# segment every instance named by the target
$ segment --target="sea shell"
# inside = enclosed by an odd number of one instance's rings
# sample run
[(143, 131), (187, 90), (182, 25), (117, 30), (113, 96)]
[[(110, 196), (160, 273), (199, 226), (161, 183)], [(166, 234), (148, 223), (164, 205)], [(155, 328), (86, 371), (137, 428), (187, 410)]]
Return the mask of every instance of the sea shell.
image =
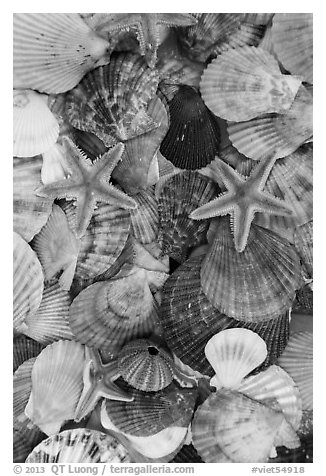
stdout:
[(185, 85), (181, 85), (171, 101), (167, 102), (170, 116), (170, 126), (160, 146), (160, 150), (164, 157), (173, 163), (176, 167), (195, 170), (207, 165), (215, 156), (219, 148), (220, 142), (220, 132), (218, 120), (205, 105), (198, 92), (195, 88)]
[(203, 291), (214, 306), (228, 316), (238, 320), (257, 322), (274, 318), (278, 316), (289, 309), (295, 296), (295, 292), (300, 284), (300, 268), (299, 257), (291, 244), (273, 232), (252, 224), (246, 248), (242, 253), (237, 253), (235, 249), (227, 218), (222, 218), (218, 223), (215, 239), (202, 264), (201, 273), (201, 280)]
[(86, 156), (93, 161), (101, 156), (108, 151), (108, 147), (106, 147), (102, 141), (93, 133), (81, 130), (71, 127), (70, 130), (73, 142), (78, 146), (78, 148), (85, 152)]
[(313, 438), (311, 434), (309, 437), (301, 439), (301, 444), (299, 448), (292, 449), (288, 449), (283, 447), (276, 448), (277, 453), (274, 457), (269, 459), (269, 463), (283, 464), (284, 463), (313, 463)]
[(300, 79), (287, 75), (282, 75), (277, 62), (272, 55), (262, 49), (254, 47), (245, 46), (237, 49), (231, 49), (220, 55), (209, 64), (202, 77), (200, 89), (205, 104), (217, 116), (230, 121), (247, 121), (262, 114), (273, 113), (284, 113), (290, 108), (301, 84)]
[(210, 384), (218, 389), (222, 387), (233, 389), (237, 389), (243, 380), (248, 374), (265, 361), (267, 354), (267, 347), (263, 339), (253, 332), (247, 329), (231, 328), (222, 331), (214, 335), (207, 343), (205, 347), (205, 354), (207, 359), (215, 371), (215, 375), (211, 380)]
[(19, 157), (32, 157), (47, 151), (54, 145), (57, 140), (59, 133), (59, 125), (55, 117), (48, 107), (47, 102), (47, 96), (43, 95), (31, 90), (13, 90), (13, 124), (14, 128), (13, 133), (13, 155)]
[(83, 385), (84, 346), (76, 342), (61, 340), (46, 347), (37, 357), (32, 370), (32, 391), (27, 405), (25, 411), (26, 414), (45, 434), (50, 435), (58, 432), (63, 424), (66, 420), (73, 419), (76, 407), (82, 391)]
[(129, 53), (122, 53), (111, 57), (110, 64), (92, 71), (82, 80), (78, 86), (67, 95), (66, 102), (66, 113), (70, 122), (75, 128), (94, 133), (109, 148), (118, 142), (127, 140), (150, 131), (158, 126), (146, 111), (150, 100), (154, 97), (159, 78), (157, 72), (148, 68), (144, 59), (140, 56)]
[(86, 72), (101, 64), (109, 62), (109, 43), (90, 29), (77, 13), (14, 13), (14, 38), (13, 42), (14, 48), (14, 88), (29, 88), (36, 89), (41, 92), (58, 93), (66, 91), (77, 85)]
[(190, 248), (197, 246), (206, 242), (206, 234), (209, 224), (206, 220), (196, 221), (189, 218), (189, 213), (204, 204), (215, 198), (217, 192), (217, 188), (213, 182), (193, 171), (183, 171), (167, 180), (161, 188), (158, 203), (158, 207), (160, 220), (159, 233), (159, 238), (162, 242), (162, 252), (168, 255), (179, 262), (184, 261)]
[(313, 406), (313, 334), (308, 332), (300, 332), (292, 335), (284, 351), (278, 360), (278, 364), (291, 376), (298, 387), (302, 399), (303, 409), (308, 410), (312, 410)]
[(23, 331), (26, 327), (25, 320), (38, 309), (41, 302), (44, 284), (44, 278), (41, 265), (35, 253), (24, 239), (14, 232), (13, 237), (13, 300), (14, 328), (18, 331)]
[(13, 344), (13, 371), (15, 372), (19, 366), (27, 360), (37, 356), (41, 351), (44, 347), (43, 345), (23, 335), (19, 335), (14, 337)]
[(200, 456), (198, 454), (196, 450), (192, 444), (187, 445), (185, 444), (173, 459), (171, 462), (172, 463), (182, 464), (187, 463), (202, 463), (204, 462)]
[(69, 429), (51, 436), (35, 447), (26, 460), (27, 463), (93, 463), (105, 463), (109, 462), (114, 463), (126, 463), (130, 462), (130, 458), (126, 449), (112, 436), (98, 431), (82, 428)]
[(285, 347), (289, 337), (289, 317), (287, 313), (271, 320), (258, 322), (246, 322), (233, 319), (226, 316), (212, 306), (201, 289), (200, 278), (200, 270), (204, 255), (199, 255), (187, 260), (173, 273), (164, 285), (162, 301), (159, 317), (164, 331), (164, 336), (171, 350), (181, 359), (183, 363), (204, 374), (214, 376), (214, 370), (206, 359), (204, 351), (206, 343), (216, 334), (225, 329), (238, 327), (245, 328), (257, 333), (265, 342), (269, 353), (262, 367), (272, 365), (281, 354)]
[(287, 70), (294, 74), (300, 75), (309, 83), (313, 82), (313, 13), (277, 13), (273, 18), (272, 30), (271, 30), (274, 49), (280, 61)]
[(296, 299), (293, 304), (292, 308), (293, 312), (297, 313), (306, 314), (304, 313), (313, 314), (313, 294), (312, 283), (308, 283), (298, 290), (296, 294)]
[(174, 374), (174, 362), (172, 357), (167, 350), (148, 339), (139, 339), (127, 343), (120, 351), (118, 359), (118, 365), (119, 371), (123, 379), (130, 385), (138, 390), (150, 392), (156, 392), (166, 387), (172, 382)]
[(13, 220), (14, 230), (22, 236), (28, 242), (38, 233), (46, 222), (51, 212), (53, 200), (42, 197), (38, 197), (35, 193), (35, 189), (41, 185), (41, 178), (42, 156), (28, 158), (13, 158)]
[(251, 23), (259, 25), (268, 25), (271, 21), (274, 15), (274, 13), (244, 13), (243, 16), (243, 20), (249, 23)]
[(266, 154), (272, 153), (278, 158), (286, 157), (295, 151), (305, 142), (312, 137), (312, 96), (304, 86), (300, 86), (297, 95), (289, 110), (285, 113), (281, 114), (267, 114), (245, 122), (233, 123), (228, 125), (228, 131), (229, 137), (233, 145), (244, 155), (255, 160), (260, 160)]
[(259, 46), (260, 42), (264, 35), (266, 28), (264, 25), (257, 25), (250, 22), (242, 21), (240, 27), (236, 30), (232, 36), (228, 37), (221, 43), (215, 45), (210, 58), (215, 58), (222, 54), (231, 49), (241, 48), (245, 46)]
[(150, 243), (156, 239), (158, 232), (158, 224), (159, 220), (158, 205), (153, 188), (151, 187), (141, 191), (132, 197), (137, 202), (137, 208), (130, 211), (131, 225), (131, 234), (142, 244)]
[(294, 233), (294, 245), (300, 257), (303, 266), (307, 274), (308, 279), (313, 277), (313, 220), (312, 220), (299, 227), (297, 227)]
[(29, 454), (38, 443), (43, 439), (43, 435), (41, 433), (31, 440), (28, 435), (22, 432), (20, 428), (15, 428), (14, 426), (13, 431), (13, 463), (25, 463), (26, 459)]
[(41, 176), (41, 180), (44, 185), (52, 183), (64, 179), (68, 176), (69, 172), (66, 163), (63, 146), (58, 141), (47, 151), (42, 154), (43, 161), (42, 165)]

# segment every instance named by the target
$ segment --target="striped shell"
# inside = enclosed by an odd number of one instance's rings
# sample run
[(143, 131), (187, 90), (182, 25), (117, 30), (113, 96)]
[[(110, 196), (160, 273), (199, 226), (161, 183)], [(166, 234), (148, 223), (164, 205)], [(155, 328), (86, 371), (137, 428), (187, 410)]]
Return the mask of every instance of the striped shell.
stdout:
[(140, 243), (145, 244), (150, 243), (156, 239), (158, 232), (158, 221), (159, 223), (158, 205), (153, 187), (150, 187), (145, 190), (141, 191), (132, 197), (137, 202), (137, 208), (130, 211), (131, 223), (131, 233)]
[(44, 347), (43, 345), (23, 335), (19, 335), (14, 337), (13, 344), (13, 371), (15, 372), (19, 366), (28, 360), (38, 355)]
[(294, 233), (294, 245), (300, 257), (303, 266), (307, 274), (308, 279), (313, 277), (313, 220), (312, 220), (299, 227), (297, 227)]

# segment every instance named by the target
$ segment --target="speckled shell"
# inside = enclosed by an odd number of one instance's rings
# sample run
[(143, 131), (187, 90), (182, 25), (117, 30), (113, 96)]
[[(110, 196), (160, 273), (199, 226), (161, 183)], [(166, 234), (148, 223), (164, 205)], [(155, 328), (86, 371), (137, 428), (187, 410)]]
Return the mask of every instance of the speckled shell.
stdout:
[(219, 221), (214, 240), (202, 264), (201, 273), (201, 280), (203, 291), (214, 306), (222, 312), (235, 319), (253, 322), (268, 320), (278, 316), (289, 309), (293, 301), (296, 289), (300, 286), (300, 264), (298, 255), (290, 243), (273, 232), (252, 223), (246, 248), (242, 253), (236, 253), (227, 217)]
[(13, 17), (14, 23), (14, 33), (13, 37), (14, 55), (13, 59), (14, 71), (14, 88), (29, 88), (36, 89), (41, 92), (58, 93), (66, 91), (74, 87), (81, 80), (85, 73), (98, 65), (110, 62), (108, 53), (109, 43), (90, 29), (77, 13), (15, 13)]
[(174, 362), (172, 357), (167, 350), (148, 339), (139, 339), (128, 343), (123, 347), (119, 353), (118, 362), (119, 371), (122, 377), (128, 384), (137, 389), (142, 391), (155, 392), (167, 387), (172, 382), (174, 373)]
[(32, 370), (32, 391), (27, 405), (25, 411), (26, 414), (45, 434), (50, 435), (58, 432), (63, 423), (67, 420), (73, 419), (76, 407), (82, 391), (83, 385), (84, 346), (76, 342), (65, 341), (61, 340), (46, 347), (37, 357)]
[(109, 418), (117, 428), (125, 434), (135, 436), (140, 436), (144, 437), (156, 434), (163, 430), (174, 426), (187, 428), (191, 420), (197, 394), (197, 391), (193, 389), (181, 389), (177, 384), (173, 383), (164, 389), (157, 392), (144, 392), (134, 389), (122, 380), (117, 380), (126, 391), (135, 398), (132, 402), (125, 402), (109, 400), (105, 400), (105, 409)]
[(131, 223), (131, 233), (140, 243), (145, 244), (150, 243), (156, 239), (158, 232), (158, 221), (159, 223), (158, 204), (153, 187), (150, 187), (145, 190), (141, 191), (132, 197), (137, 202), (137, 208), (130, 211)]
[(29, 338), (24, 335), (17, 335), (13, 341), (13, 371), (15, 372), (19, 366), (27, 360), (37, 356), (41, 351), (44, 347), (43, 345)]
[(200, 87), (201, 94), (206, 105), (215, 115), (229, 121), (247, 121), (262, 114), (273, 113), (283, 113), (289, 109), (296, 95), (301, 83), (300, 79), (287, 75), (282, 75), (277, 62), (272, 55), (262, 49), (254, 47), (245, 46), (237, 49), (231, 49), (220, 55), (209, 64), (202, 77)]
[(213, 369), (205, 357), (204, 348), (209, 339), (219, 332), (225, 329), (238, 327), (249, 329), (256, 333), (265, 341), (268, 351), (267, 357), (262, 367), (275, 363), (276, 359), (280, 356), (285, 347), (289, 337), (289, 317), (287, 313), (269, 321), (256, 322), (247, 322), (235, 320), (224, 315), (212, 306), (201, 289), (200, 278), (200, 270), (203, 256), (196, 256), (188, 260), (179, 267), (166, 282), (163, 289), (162, 303), (159, 316), (164, 332), (165, 338), (170, 348), (183, 362), (201, 373), (211, 376), (215, 375)]
[(296, 299), (293, 304), (292, 308), (293, 312), (298, 313), (304, 314), (307, 313), (312, 315), (313, 313), (313, 292), (312, 283), (308, 283), (300, 288), (297, 292), (296, 295)]
[(206, 242), (206, 234), (209, 224), (206, 220), (196, 221), (189, 218), (189, 215), (193, 210), (215, 198), (217, 192), (217, 188), (213, 182), (193, 171), (183, 171), (167, 180), (161, 188), (158, 203), (158, 207), (160, 220), (159, 237), (162, 241), (162, 250), (164, 254), (167, 254), (178, 262), (184, 261), (190, 248), (202, 244)]
[(28, 242), (38, 233), (46, 222), (51, 212), (53, 200), (36, 196), (35, 189), (41, 185), (41, 178), (42, 156), (28, 158), (13, 158), (13, 220), (14, 230), (22, 236)]
[(266, 462), (272, 449), (275, 435), (283, 419), (282, 414), (239, 393), (228, 390), (222, 390), (212, 395), (197, 409), (192, 425), (193, 445), (206, 463), (220, 462)]
[(129, 53), (121, 53), (111, 57), (110, 64), (96, 69), (88, 74), (75, 89), (67, 95), (66, 112), (68, 118), (72, 125), (78, 129), (93, 133), (109, 147), (120, 141), (124, 141), (145, 133), (156, 127), (155, 123), (146, 111), (150, 101), (154, 96), (159, 80), (157, 72), (148, 68), (144, 59), (137, 55)]
[(307, 277), (313, 278), (313, 219), (305, 224), (299, 227), (297, 227), (294, 233), (294, 245), (300, 257), (302, 265), (307, 273)]
[(21, 236), (14, 232), (13, 237), (13, 309), (14, 329), (20, 332), (26, 327), (25, 320), (37, 310), (41, 302), (44, 285), (44, 278), (41, 265), (35, 253), (28, 244)]
[(277, 13), (274, 17), (271, 31), (274, 49), (280, 61), (283, 65), (290, 73), (299, 75), (303, 77), (306, 82), (313, 83), (313, 13)]
[(130, 458), (126, 449), (112, 436), (98, 431), (82, 428), (66, 430), (54, 435), (43, 441), (37, 446), (33, 450), (29, 455), (26, 461), (28, 463), (93, 463), (126, 463), (130, 462)]
[(266, 154), (272, 153), (278, 158), (285, 157), (295, 151), (305, 142), (312, 137), (312, 96), (305, 87), (301, 86), (296, 97), (289, 110), (283, 114), (267, 114), (246, 122), (232, 123), (228, 125), (228, 131), (229, 137), (233, 145), (244, 155), (255, 160), (260, 160)]
[(308, 410), (312, 410), (313, 406), (313, 334), (308, 332), (300, 332), (292, 335), (284, 351), (278, 360), (278, 364), (291, 376), (298, 387), (302, 400), (303, 409)]

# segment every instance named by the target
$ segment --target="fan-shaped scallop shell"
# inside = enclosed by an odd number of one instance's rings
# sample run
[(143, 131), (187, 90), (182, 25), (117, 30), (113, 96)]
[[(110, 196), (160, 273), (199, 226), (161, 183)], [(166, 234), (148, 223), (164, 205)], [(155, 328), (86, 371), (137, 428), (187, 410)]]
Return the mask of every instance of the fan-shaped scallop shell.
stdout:
[(300, 332), (292, 335), (284, 351), (278, 360), (278, 364), (292, 377), (299, 389), (302, 400), (303, 408), (306, 410), (312, 410), (313, 406), (313, 338), (313, 334), (308, 332)]
[(174, 374), (174, 362), (172, 357), (167, 350), (148, 339), (139, 339), (127, 343), (120, 351), (118, 359), (118, 368), (123, 379), (131, 386), (141, 391), (156, 392), (166, 387), (172, 382)]
[(262, 114), (273, 113), (283, 113), (290, 108), (301, 84), (301, 80), (288, 75), (282, 75), (277, 62), (272, 55), (262, 49), (254, 47), (245, 46), (237, 49), (231, 49), (220, 55), (209, 64), (202, 77), (200, 87), (201, 94), (206, 105), (217, 116), (230, 121), (246, 121), (254, 118)]
[(137, 208), (130, 211), (131, 223), (131, 233), (140, 243), (145, 244), (150, 243), (156, 239), (158, 231), (159, 214), (158, 213), (158, 205), (153, 188), (149, 187), (147, 190), (143, 190), (132, 197), (137, 202)]
[(313, 17), (312, 13), (277, 13), (274, 17), (271, 31), (274, 49), (280, 61), (287, 70), (294, 74), (300, 75), (309, 83), (313, 83)]
[(90, 29), (77, 13), (14, 13), (14, 34), (13, 38), (14, 54), (13, 58), (14, 72), (14, 88), (29, 88), (36, 89), (41, 92), (58, 93), (66, 91), (77, 85), (86, 72), (98, 65), (109, 61), (108, 49), (109, 43)]
[(201, 280), (203, 291), (214, 306), (222, 312), (235, 319), (256, 322), (275, 318), (290, 308), (294, 298), (296, 289), (300, 286), (300, 264), (298, 255), (290, 243), (269, 230), (252, 224), (246, 249), (241, 253), (236, 252), (229, 227), (228, 219), (222, 218), (219, 223), (214, 241), (202, 264), (201, 275)]
[(76, 342), (61, 340), (46, 347), (37, 357), (32, 370), (32, 391), (27, 405), (25, 411), (26, 415), (48, 435), (50, 435), (58, 432), (63, 423), (67, 420), (73, 419), (76, 407), (82, 391), (83, 385), (84, 346)]
[(160, 223), (159, 236), (162, 241), (162, 250), (164, 254), (167, 254), (178, 262), (184, 261), (190, 248), (206, 242), (206, 234), (209, 224), (206, 220), (196, 221), (189, 218), (189, 214), (197, 208), (213, 199), (216, 195), (216, 187), (212, 181), (204, 177), (193, 171), (183, 171), (167, 180), (164, 184), (160, 192), (158, 204)]
[(159, 78), (157, 72), (147, 67), (145, 60), (140, 56), (129, 53), (122, 53), (111, 57), (110, 64), (92, 71), (82, 80), (78, 86), (67, 95), (66, 106), (66, 114), (72, 125), (78, 129), (93, 133), (104, 142), (105, 146), (109, 147), (120, 141), (124, 141), (145, 133), (155, 128), (156, 124), (146, 111), (150, 100), (154, 97)]
[(13, 237), (13, 302), (14, 328), (19, 331), (26, 327), (25, 320), (38, 309), (41, 302), (44, 285), (44, 278), (41, 265), (35, 253), (24, 239), (14, 232)]
[(285, 347), (289, 337), (289, 318), (287, 313), (271, 320), (259, 322), (246, 322), (233, 319), (224, 315), (217, 309), (212, 306), (201, 289), (200, 278), (200, 269), (202, 264), (203, 256), (196, 256), (183, 263), (170, 277), (165, 284), (163, 290), (162, 302), (159, 315), (164, 331), (164, 336), (171, 350), (186, 364), (204, 374), (214, 376), (214, 371), (205, 357), (204, 349), (207, 342), (216, 334), (225, 329), (238, 327), (249, 329), (256, 333), (266, 342), (268, 354), (263, 366), (272, 365), (281, 354)]
[(15, 372), (19, 366), (27, 360), (37, 356), (41, 351), (45, 347), (40, 343), (39, 343), (34, 340), (29, 338), (24, 335), (19, 335), (14, 337), (13, 346), (13, 371)]
[(40, 432), (36, 437), (31, 439), (29, 436), (22, 432), (20, 428), (13, 427), (13, 463), (25, 463), (27, 457), (33, 449), (43, 438), (43, 434)]
[(131, 461), (127, 451), (113, 436), (97, 431), (84, 428), (77, 428), (63, 431), (48, 438), (35, 447), (26, 460), (27, 463), (95, 463), (105, 463), (109, 462), (114, 463), (127, 463)]
[(244, 155), (255, 160), (260, 160), (266, 154), (272, 153), (278, 158), (285, 157), (296, 150), (309, 139), (311, 139), (313, 131), (312, 126), (312, 96), (305, 87), (301, 86), (296, 97), (290, 108), (286, 113), (280, 114), (275, 113), (263, 115), (249, 121), (229, 124), (228, 129), (229, 138), (234, 146)]
[(220, 132), (218, 120), (205, 105), (198, 92), (195, 88), (185, 85), (180, 85), (178, 91), (168, 105), (170, 117), (170, 127), (161, 144), (160, 150), (164, 157), (173, 163), (177, 168), (196, 170), (206, 165), (213, 159), (218, 150), (220, 142)]
[(297, 251), (300, 257), (302, 264), (305, 269), (307, 273), (307, 277), (313, 278), (313, 220), (312, 220), (299, 227), (297, 227), (294, 233), (294, 244)]
[(259, 25), (268, 25), (271, 21), (274, 15), (274, 13), (244, 13), (243, 16), (243, 20), (249, 23), (251, 23)]

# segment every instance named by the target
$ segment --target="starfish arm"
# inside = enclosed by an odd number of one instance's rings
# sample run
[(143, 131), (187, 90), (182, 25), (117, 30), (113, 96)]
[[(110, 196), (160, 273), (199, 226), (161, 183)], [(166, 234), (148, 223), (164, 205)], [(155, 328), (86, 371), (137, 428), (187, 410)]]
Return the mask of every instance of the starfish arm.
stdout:
[(104, 182), (110, 178), (113, 170), (121, 159), (125, 148), (124, 144), (119, 143), (108, 151), (104, 153), (102, 157), (95, 162), (92, 167), (92, 176), (94, 177), (98, 175), (101, 177)]
[(53, 183), (38, 187), (35, 191), (36, 195), (41, 197), (54, 198), (52, 199), (59, 198), (72, 199), (76, 199), (80, 192), (82, 185), (77, 183), (71, 179), (65, 179)]
[(137, 26), (141, 24), (141, 14), (117, 13), (111, 13), (107, 14), (99, 14), (101, 16), (96, 24), (96, 30), (104, 30), (109, 32), (113, 32), (121, 30), (125, 30), (133, 26)]
[(89, 360), (86, 364), (84, 368), (83, 378), (84, 384), (83, 390), (75, 411), (74, 420), (78, 422), (82, 420), (86, 416), (95, 408), (97, 402), (100, 397), (97, 393), (96, 384), (95, 380), (91, 376), (93, 364), (92, 360)]
[(212, 171), (214, 176), (221, 178), (224, 184), (228, 190), (234, 191), (238, 187), (242, 185), (246, 182), (244, 178), (239, 174), (230, 166), (220, 159), (216, 159), (208, 165)]
[(189, 217), (195, 220), (199, 220), (211, 218), (219, 216), (223, 216), (227, 214), (232, 214), (235, 206), (235, 198), (233, 193), (228, 192), (221, 195), (215, 199), (209, 202), (195, 210), (190, 213)]
[(130, 197), (126, 194), (110, 184), (105, 184), (105, 186), (100, 186), (102, 185), (97, 186), (95, 192), (96, 201), (107, 203), (121, 208), (128, 209), (137, 209), (137, 204), (134, 199)]
[(84, 175), (84, 173), (90, 170), (92, 166), (87, 164), (86, 160), (84, 160), (84, 155), (72, 141), (72, 140), (67, 137), (63, 137), (64, 157), (66, 163), (66, 166), (73, 176), (77, 179), (77, 178), (82, 179)]
[(121, 389), (115, 384), (112, 382), (114, 381), (106, 382), (106, 383), (103, 381), (99, 383), (98, 389), (98, 393), (100, 396), (110, 400), (121, 401), (129, 402), (133, 401), (133, 397), (129, 395)]
[(84, 194), (80, 194), (77, 199), (76, 204), (76, 228), (75, 232), (77, 238), (81, 238), (84, 235), (89, 224), (96, 205), (97, 200), (94, 191), (87, 190)]
[(283, 216), (289, 216), (293, 215), (293, 211), (291, 207), (286, 202), (271, 195), (266, 192), (262, 193), (263, 192), (258, 192), (257, 200), (255, 203), (255, 210), (258, 212), (268, 213), (269, 214)]
[(237, 206), (234, 211), (231, 223), (231, 228), (233, 232), (234, 238), (234, 242), (236, 251), (240, 253), (243, 252), (247, 244), (250, 231), (251, 224), (254, 218), (255, 210), (253, 206), (243, 206), (241, 207)]
[(253, 183), (257, 184), (257, 189), (262, 190), (264, 186), (273, 167), (276, 160), (276, 156), (274, 154), (266, 158), (262, 158), (254, 168), (252, 171), (248, 180), (249, 181)]
[(162, 14), (158, 14), (158, 23), (168, 26), (177, 26), (184, 27), (194, 25), (197, 23), (197, 19), (192, 15), (188, 13), (160, 13)]

